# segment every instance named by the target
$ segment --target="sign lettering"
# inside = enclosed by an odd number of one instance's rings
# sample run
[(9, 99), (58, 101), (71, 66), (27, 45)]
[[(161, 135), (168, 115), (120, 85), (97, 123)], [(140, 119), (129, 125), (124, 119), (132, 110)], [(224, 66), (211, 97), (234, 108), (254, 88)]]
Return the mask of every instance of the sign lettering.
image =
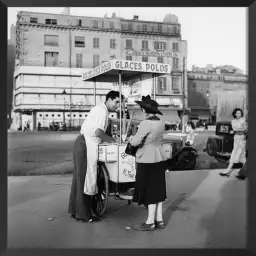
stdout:
[(112, 69), (115, 70), (135, 71), (139, 72), (152, 73), (166, 74), (170, 74), (171, 72), (171, 67), (169, 64), (159, 63), (140, 62), (136, 61), (120, 60), (112, 60), (101, 65), (82, 74), (82, 78), (83, 80), (87, 80), (107, 72)]
[(127, 55), (134, 56), (140, 56), (157, 57), (177, 57), (178, 55), (177, 53), (165, 52), (149, 51), (134, 51), (128, 50), (124, 53)]

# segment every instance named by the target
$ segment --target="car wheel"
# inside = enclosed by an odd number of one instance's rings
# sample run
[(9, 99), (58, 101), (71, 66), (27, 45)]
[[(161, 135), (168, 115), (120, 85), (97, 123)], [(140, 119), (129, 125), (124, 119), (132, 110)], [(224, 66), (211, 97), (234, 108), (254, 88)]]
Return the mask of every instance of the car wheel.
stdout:
[(209, 156), (216, 156), (218, 148), (218, 146), (216, 140), (212, 139), (208, 139), (206, 147), (206, 151)]
[(186, 151), (181, 152), (177, 159), (177, 169), (180, 170), (193, 170), (195, 168), (196, 162), (196, 156), (194, 152), (189, 150), (184, 150)]

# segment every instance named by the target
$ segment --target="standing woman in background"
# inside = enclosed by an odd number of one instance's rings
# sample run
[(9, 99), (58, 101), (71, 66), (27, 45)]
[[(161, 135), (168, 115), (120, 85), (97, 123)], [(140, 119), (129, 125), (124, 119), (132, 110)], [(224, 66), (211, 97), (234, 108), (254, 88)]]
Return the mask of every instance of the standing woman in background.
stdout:
[(234, 164), (237, 163), (241, 163), (245, 164), (246, 162), (246, 141), (247, 127), (247, 123), (244, 117), (243, 116), (243, 112), (240, 108), (236, 108), (231, 115), (235, 118), (231, 121), (232, 127), (232, 131), (229, 133), (234, 134), (234, 141), (233, 148), (230, 160), (229, 161), (229, 165), (225, 172), (219, 174), (223, 176), (229, 177), (233, 170), (232, 169)]
[(148, 209), (148, 214), (147, 219), (143, 224), (135, 226), (134, 229), (140, 231), (153, 231), (157, 228), (163, 229), (165, 225), (162, 214), (162, 204), (166, 199), (166, 186), (165, 173), (167, 168), (166, 159), (163, 148), (161, 144), (162, 138), (165, 128), (165, 122), (159, 119), (156, 114), (163, 115), (158, 109), (158, 105), (157, 102), (151, 99), (149, 95), (145, 97), (142, 97), (142, 101), (136, 101), (140, 106), (142, 110), (145, 114), (146, 120), (142, 121), (138, 127), (137, 133), (133, 136), (131, 136), (129, 140), (132, 146), (140, 146), (136, 153), (136, 174), (135, 189), (133, 199), (134, 202), (138, 202), (139, 205), (144, 204)]

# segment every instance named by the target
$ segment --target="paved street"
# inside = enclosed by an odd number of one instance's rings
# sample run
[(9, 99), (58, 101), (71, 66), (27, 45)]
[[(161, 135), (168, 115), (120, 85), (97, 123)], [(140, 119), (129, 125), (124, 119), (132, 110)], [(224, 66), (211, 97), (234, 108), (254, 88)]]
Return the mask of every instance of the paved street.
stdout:
[[(40, 132), (42, 133), (34, 132), (8, 132), (8, 175), (27, 175), (50, 174), (64, 174), (71, 173), (73, 169), (72, 158), (72, 153), (74, 141), (78, 133), (79, 132)], [(196, 169), (208, 169), (225, 168), (227, 164), (219, 163), (213, 158), (201, 151), (205, 148), (207, 137), (215, 133), (210, 131), (208, 132), (198, 132), (196, 139), (196, 146), (199, 152), (199, 156)]]
[(56, 176), (42, 176), (8, 177), (8, 248), (245, 248), (246, 234), (246, 181), (239, 181), (232, 177), (228, 179), (218, 176), (219, 170), (200, 170), (202, 171), (174, 172), (166, 173), (168, 199), (164, 205), (164, 219), (168, 224), (166, 229), (153, 232), (139, 232), (125, 229), (129, 226), (141, 223), (146, 215), (146, 209), (135, 204), (127, 205), (127, 201), (117, 200), (111, 197), (105, 217), (101, 223), (78, 223), (69, 217), (67, 211), (71, 180), (71, 175)]

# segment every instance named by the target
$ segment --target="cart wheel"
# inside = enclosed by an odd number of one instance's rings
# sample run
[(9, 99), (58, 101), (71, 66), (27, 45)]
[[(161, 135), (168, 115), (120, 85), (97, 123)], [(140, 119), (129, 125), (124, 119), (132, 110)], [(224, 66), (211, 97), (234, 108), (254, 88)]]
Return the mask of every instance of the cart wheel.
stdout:
[(104, 164), (98, 164), (98, 174), (97, 179), (98, 193), (96, 199), (96, 212), (98, 216), (102, 216), (105, 212), (107, 207), (108, 202), (109, 188), (109, 181), (107, 171), (107, 169)]

